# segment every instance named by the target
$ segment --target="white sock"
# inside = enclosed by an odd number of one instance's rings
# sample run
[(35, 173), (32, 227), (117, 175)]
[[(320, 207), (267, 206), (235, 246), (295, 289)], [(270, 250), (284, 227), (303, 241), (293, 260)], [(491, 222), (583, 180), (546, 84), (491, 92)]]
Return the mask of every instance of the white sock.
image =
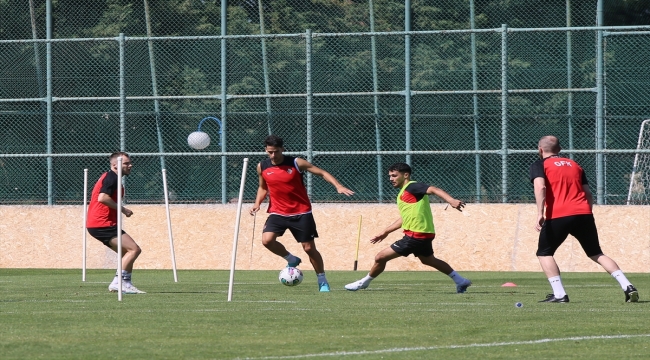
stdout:
[(122, 277), (124, 281), (131, 281), (131, 277), (132, 273), (125, 270), (123, 270), (122, 273)]
[[(122, 270), (121, 274), (122, 276), (123, 277), (127, 275), (127, 274), (131, 274), (129, 273), (125, 270)], [(120, 273), (116, 271), (115, 277), (118, 277), (116, 276), (120, 275)]]
[(363, 278), (364, 279), (359, 280), (365, 284), (368, 284), (375, 278), (373, 277), (368, 274), (368, 275)]
[(463, 277), (455, 271), (452, 271), (448, 276), (454, 281), (456, 285), (462, 285), (467, 282), (466, 281), (467, 279)]
[(317, 280), (319, 284), (326, 283), (327, 283), (327, 279), (326, 278), (325, 273), (317, 273)]
[(627, 290), (628, 285), (632, 285), (621, 270), (617, 270), (611, 274), (612, 277), (618, 281), (623, 290)]
[(289, 254), (283, 257), (288, 262), (293, 263), (297, 261), (297, 257), (290, 253)]
[(566, 294), (562, 284), (561, 278), (560, 276), (556, 276), (554, 277), (548, 278), (548, 280), (553, 290), (555, 298), (563, 298)]

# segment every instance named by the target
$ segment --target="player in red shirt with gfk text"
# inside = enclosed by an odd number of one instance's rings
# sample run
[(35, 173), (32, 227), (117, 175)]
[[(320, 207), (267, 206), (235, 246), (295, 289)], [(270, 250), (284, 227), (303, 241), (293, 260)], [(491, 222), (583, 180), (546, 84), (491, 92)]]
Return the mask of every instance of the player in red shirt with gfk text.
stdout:
[(593, 199), (585, 174), (581, 166), (573, 160), (559, 155), (561, 148), (558, 139), (554, 136), (543, 136), (538, 143), (539, 159), (530, 166), (530, 179), (533, 184), (537, 208), (537, 221), (534, 228), (539, 232), (538, 250), (536, 254), (553, 290), (542, 302), (559, 303), (569, 303), (569, 298), (564, 289), (560, 276), (560, 270), (553, 256), (555, 252), (570, 234), (577, 239), (588, 257), (599, 264), (618, 281), (624, 292), (626, 302), (637, 302), (639, 297), (637, 289), (627, 279), (614, 260), (603, 254), (599, 244), (598, 234), (592, 211)]

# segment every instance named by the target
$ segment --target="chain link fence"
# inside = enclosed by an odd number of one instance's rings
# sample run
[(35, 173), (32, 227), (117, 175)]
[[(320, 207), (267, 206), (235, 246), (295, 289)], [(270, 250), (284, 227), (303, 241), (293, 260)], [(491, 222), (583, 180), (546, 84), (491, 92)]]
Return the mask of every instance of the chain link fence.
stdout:
[[(506, 1), (484, 0), (347, 0), (310, 1), (306, 0), (229, 0), (227, 4), (227, 34), (235, 35), (303, 33), (307, 28), (319, 33), (341, 33), (379, 31), (384, 32), (404, 30), (405, 16), (405, 3), (411, 3), (411, 30), (419, 31), (469, 28), (472, 22), (471, 11), (473, 9), (475, 28), (492, 28), (507, 24), (512, 27), (523, 28), (578, 26), (596, 26), (597, 0), (514, 0)], [(153, 36), (208, 36), (221, 34), (221, 0), (193, 0), (157, 1), (111, 0), (84, 2), (69, 0), (52, 0), (52, 33), (54, 38), (82, 38), (116, 36), (121, 33), (131, 36), (147, 36), (147, 23)], [(46, 0), (2, 0), (0, 4), (0, 39), (46, 38)], [(623, 22), (633, 25), (646, 24), (650, 14), (644, 14), (643, 4), (625, 10), (640, 17), (632, 24), (630, 19), (618, 19), (615, 12), (621, 5), (617, 0), (602, 0), (606, 25), (619, 25)]]
[[(253, 200), (257, 189), (255, 163), (264, 159), (263, 140), (269, 132), (283, 136), (288, 153), (302, 156), (331, 173), (358, 194), (347, 199), (318, 177), (306, 179), (313, 201), (392, 202), (396, 192), (387, 181), (386, 168), (394, 162), (411, 162), (415, 179), (434, 184), (469, 202), (534, 202), (527, 169), (536, 157), (536, 143), (542, 135), (555, 134), (561, 139), (565, 151), (583, 165), (600, 203), (625, 204), (642, 120), (650, 117), (647, 91), (650, 27), (596, 28), (596, 2), (558, 1), (517, 2), (475, 1), (412, 1), (412, 13), (405, 17), (404, 1), (377, 1), (314, 2), (298, 1), (229, 2), (227, 36), (220, 36), (221, 3), (213, 1), (161, 2), (112, 1), (89, 3), (58, 1), (52, 3), (52, 40), (45, 40), (45, 1), (0, 1), (0, 137), (0, 204), (77, 204), (83, 200), (83, 169), (88, 168), (91, 182), (108, 169), (107, 155), (120, 149), (131, 153), (135, 168), (125, 182), (130, 203), (159, 203), (163, 201), (161, 168), (167, 168), (171, 202), (180, 203), (225, 203), (237, 198), (243, 157), (251, 158), (244, 199)], [(206, 117), (220, 120), (205, 122), (200, 129), (212, 137), (206, 150), (192, 150), (186, 139)], [(404, 32), (405, 22), (410, 23), (411, 32)]]

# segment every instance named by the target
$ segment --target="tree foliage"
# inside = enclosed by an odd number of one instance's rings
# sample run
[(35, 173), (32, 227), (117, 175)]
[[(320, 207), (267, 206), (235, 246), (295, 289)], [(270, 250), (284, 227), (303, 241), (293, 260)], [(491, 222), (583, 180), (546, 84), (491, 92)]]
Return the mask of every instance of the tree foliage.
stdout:
[[(112, 0), (90, 1), (52, 0), (52, 34), (54, 38), (110, 38), (106, 41), (53, 43), (53, 79), (54, 96), (115, 97), (119, 94), (119, 52), (114, 38), (122, 33), (130, 37), (146, 37), (148, 21), (154, 37), (189, 36), (216, 36), (221, 34), (221, 2), (217, 0), (148, 0), (151, 17), (145, 18), (145, 0)], [(158, 96), (193, 95), (215, 96), (211, 99), (159, 101), (165, 151), (186, 151), (185, 137), (202, 117), (220, 115), (221, 71), (221, 39), (168, 39), (151, 42), (154, 58), (150, 57), (148, 41), (129, 40), (125, 49), (127, 96), (148, 96), (154, 93), (151, 66), (154, 61)], [(405, 37), (401, 35), (375, 36), (376, 53), (372, 53), (370, 36), (316, 36), (311, 44), (312, 91), (319, 93), (388, 91), (405, 90)], [(404, 150), (404, 97), (382, 96), (376, 108), (372, 96), (317, 97), (313, 100), (314, 146), (321, 150), (375, 150), (376, 125), (382, 136), (382, 150)], [(369, 0), (261, 0), (265, 34), (287, 34), (368, 32), (372, 22), (378, 32), (405, 30), (404, 0), (373, 0), (374, 13), (369, 13)], [(227, 94), (232, 95), (265, 94), (265, 74), (271, 94), (304, 94), (306, 90), (306, 37), (286, 37), (233, 39), (227, 41)], [(305, 97), (280, 99), (228, 99), (228, 151), (258, 151), (260, 139), (270, 130), (287, 135), (296, 150), (305, 150)], [(473, 86), (471, 39), (470, 34), (411, 35), (410, 83), (412, 91), (471, 90)], [(475, 149), (472, 95), (418, 96), (412, 102), (413, 150)], [(564, 32), (509, 35), (508, 87), (518, 89), (562, 88), (567, 86), (567, 36)], [(88, 135), (88, 129), (116, 129), (120, 111), (115, 101), (82, 104), (62, 101), (56, 105), (58, 151), (97, 152), (114, 150), (118, 136), (101, 137), (101, 130)], [(512, 147), (527, 148), (544, 130), (566, 131), (568, 97), (566, 93), (528, 94), (512, 94), (508, 101)], [(475, 0), (475, 28), (495, 29), (506, 23), (510, 27), (566, 27), (566, 0)], [(0, 44), (0, 98), (38, 98), (44, 93), (45, 44)], [(5, 152), (43, 152), (45, 127), (42, 104), (0, 104), (0, 123), (5, 135), (0, 139)], [(469, 0), (413, 0), (410, 14), (412, 31), (470, 29)], [(0, 0), (0, 39), (45, 38), (45, 0), (34, 0), (33, 19), (28, 0)], [(636, 67), (625, 63), (626, 46), (611, 39), (605, 54), (606, 64), (628, 69), (618, 73), (626, 82), (610, 88), (608, 110), (630, 117), (648, 113), (646, 106), (617, 107), (617, 96), (642, 102), (644, 83), (636, 75)], [(477, 89), (492, 90), (501, 88), (501, 36), (498, 32), (476, 34)], [(130, 148), (140, 151), (158, 152), (152, 101), (129, 101)], [(572, 33), (572, 88), (593, 88), (595, 81), (594, 32)], [(480, 111), (478, 130), (482, 149), (498, 149), (502, 146), (500, 93), (481, 95), (478, 100)], [(253, 35), (262, 32), (258, 0), (230, 0), (227, 9), (227, 35)], [(650, 25), (650, 5), (647, 0), (605, 0), (605, 25)], [(584, 125), (593, 119), (593, 94), (574, 94), (573, 116), (584, 124), (576, 133), (576, 144), (593, 147), (593, 127)], [(595, 26), (596, 1), (572, 1), (572, 26)], [(183, 184), (191, 187), (192, 179), (211, 176), (203, 171), (214, 160), (204, 159), (186, 167), (190, 174)], [(416, 158), (421, 167), (444, 170), (456, 160), (448, 157)], [(320, 160), (353, 173), (354, 161), (343, 165), (338, 157)], [(351, 177), (357, 188), (365, 188), (375, 175)], [(609, 138), (609, 143), (630, 148), (632, 136)], [(498, 193), (499, 181), (485, 187), (486, 193)], [(466, 168), (460, 176), (472, 180), (473, 167)], [(16, 142), (16, 134), (28, 128), (29, 135)], [(441, 185), (459, 186), (441, 175)], [(626, 132), (635, 133), (635, 123), (625, 124)], [(81, 146), (81, 133), (94, 141)], [(634, 49), (649, 48), (640, 38)], [(378, 74), (378, 84), (373, 84), (373, 64)], [(638, 59), (649, 58), (640, 49)]]

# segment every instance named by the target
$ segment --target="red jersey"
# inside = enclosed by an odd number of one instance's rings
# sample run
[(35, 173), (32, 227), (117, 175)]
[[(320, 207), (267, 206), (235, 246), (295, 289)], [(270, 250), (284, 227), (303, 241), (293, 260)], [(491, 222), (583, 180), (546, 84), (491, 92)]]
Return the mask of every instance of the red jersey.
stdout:
[(588, 184), (584, 171), (574, 160), (555, 155), (537, 161), (531, 165), (530, 172), (530, 178), (532, 183), (536, 177), (541, 177), (545, 178), (546, 188), (546, 218), (551, 219), (575, 215), (592, 214), (583, 186)]
[(303, 175), (298, 166), (294, 157), (285, 156), (281, 164), (274, 165), (269, 158), (260, 163), (261, 174), (267, 185), (269, 196), (269, 206), (267, 212), (273, 214), (284, 216), (291, 216), (309, 213), (312, 211), (311, 205), (303, 179)]
[[(100, 176), (92, 191), (90, 203), (88, 209), (86, 228), (99, 228), (117, 226), (117, 211), (99, 202), (98, 197), (100, 193), (104, 193), (110, 195), (113, 200), (117, 202), (117, 174), (112, 171), (108, 171)], [(122, 186), (122, 193), (124, 196), (124, 189)]]

